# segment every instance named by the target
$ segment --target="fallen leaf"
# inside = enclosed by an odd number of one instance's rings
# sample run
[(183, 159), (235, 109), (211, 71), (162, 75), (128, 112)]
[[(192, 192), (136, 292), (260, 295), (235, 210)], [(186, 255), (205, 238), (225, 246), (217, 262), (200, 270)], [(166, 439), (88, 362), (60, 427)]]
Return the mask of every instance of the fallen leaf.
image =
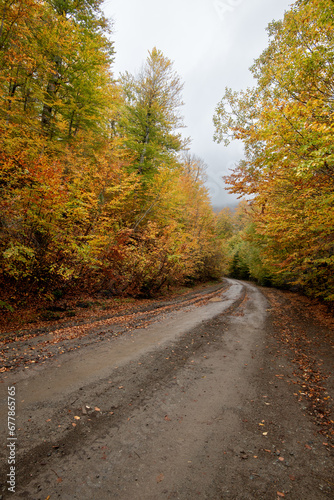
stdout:
[(285, 497), (285, 494), (281, 492), (277, 492), (277, 495), (280, 497)]
[(283, 457), (279, 457), (278, 460), (283, 462), (284, 460), (284, 458)]
[(290, 480), (293, 481), (296, 479), (294, 475), (289, 475)]
[(310, 450), (312, 449), (311, 446), (310, 447), (307, 443), (305, 446), (305, 448), (306, 448)]
[(100, 408), (96, 407), (95, 408), (94, 407), (95, 411), (99, 412), (100, 410), (101, 412)]
[(164, 474), (162, 473), (160, 474), (156, 477), (156, 479), (157, 483), (158, 483), (164, 480)]
[(60, 477), (58, 477), (57, 480), (58, 483), (61, 483), (62, 482), (62, 478)]
[(265, 437), (268, 433), (269, 432), (263, 432), (263, 434)]
[(80, 417), (78, 416), (74, 416), (74, 419), (79, 420), (80, 420)]
[(168, 416), (167, 414), (164, 418), (166, 421), (171, 421), (171, 420)]

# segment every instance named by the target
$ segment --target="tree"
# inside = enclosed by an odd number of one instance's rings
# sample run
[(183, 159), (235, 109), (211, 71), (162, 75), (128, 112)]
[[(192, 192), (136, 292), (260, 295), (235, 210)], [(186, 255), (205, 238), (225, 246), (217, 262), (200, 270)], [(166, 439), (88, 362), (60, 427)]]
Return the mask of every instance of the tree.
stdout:
[(3, 104), (0, 114), (0, 127), (9, 137), (16, 136), (16, 150), (21, 136), (26, 139), (43, 131), (47, 139), (68, 140), (80, 130), (98, 128), (100, 134), (103, 127), (108, 129), (110, 114), (110, 101), (115, 98), (116, 91), (110, 68), (113, 58), (113, 43), (109, 41), (110, 25), (100, 11), (101, 0), (82, 0), (75, 2), (68, 0), (57, 0), (44, 3), (34, 0), (9, 1), (4, 0), (2, 11), (0, 46), (0, 93)]
[(180, 151), (184, 146), (184, 142), (177, 130), (183, 126), (179, 110), (182, 104), (181, 93), (183, 86), (178, 75), (173, 69), (173, 63), (163, 55), (161, 51), (154, 48), (149, 54), (145, 64), (140, 73), (135, 77), (128, 73), (122, 74), (121, 83), (125, 100), (125, 105), (119, 121), (121, 133), (125, 138), (125, 144), (134, 153), (133, 167), (138, 173), (148, 176), (158, 170), (163, 165), (171, 165), (175, 152)]
[(251, 70), (257, 81), (256, 88), (238, 93), (227, 88), (224, 98), (217, 107), (214, 119), (216, 128), (215, 140), (227, 143), (231, 138), (243, 140), (245, 147), (245, 158), (227, 179), (232, 192), (254, 197), (252, 203), (255, 208), (253, 216), (257, 232), (262, 238), (264, 256), (270, 269), (287, 281), (301, 284), (307, 292), (334, 301), (334, 282), (332, 278), (334, 266), (333, 223), (334, 152), (333, 145), (333, 22), (334, 2), (299, 0), (285, 15), (283, 21), (271, 23), (268, 28), (270, 39), (269, 46), (255, 62)]

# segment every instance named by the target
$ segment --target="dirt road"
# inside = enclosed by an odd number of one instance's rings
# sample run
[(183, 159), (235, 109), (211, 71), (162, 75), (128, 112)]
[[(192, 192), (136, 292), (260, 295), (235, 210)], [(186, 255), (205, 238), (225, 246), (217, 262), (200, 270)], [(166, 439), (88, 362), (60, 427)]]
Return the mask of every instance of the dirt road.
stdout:
[[(334, 497), (333, 448), (312, 417), (302, 396), (303, 389), (295, 380), (289, 351), (282, 347), (267, 299), (260, 289), (247, 283), (229, 280), (220, 286), (207, 290), (200, 301), (186, 301), (183, 307), (164, 309), (144, 328), (130, 328), (124, 333), (58, 356), (41, 365), (1, 374), (1, 386), (4, 396), (0, 414), (3, 443), (9, 442), (7, 424), (7, 387), (15, 387), (16, 409), (15, 474), (15, 493), (9, 492), (6, 475), (10, 472), (7, 460), (10, 449), (3, 446), (1, 475), (3, 487), (0, 499), (56, 500), (92, 500), (239, 499), (274, 500), (285, 497), (295, 500), (314, 500)], [(329, 400), (334, 381), (328, 377), (325, 389)]]

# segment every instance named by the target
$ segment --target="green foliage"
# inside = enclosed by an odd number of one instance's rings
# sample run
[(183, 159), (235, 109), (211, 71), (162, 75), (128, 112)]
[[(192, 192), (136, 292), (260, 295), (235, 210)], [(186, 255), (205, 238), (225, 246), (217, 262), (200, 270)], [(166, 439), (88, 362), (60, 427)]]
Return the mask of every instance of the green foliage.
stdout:
[(176, 130), (183, 126), (182, 119), (179, 112), (179, 108), (183, 104), (181, 94), (183, 86), (178, 75), (173, 69), (173, 63), (160, 51), (153, 47), (140, 73), (135, 77), (126, 72), (121, 78), (121, 84), (125, 101), (119, 121), (120, 132), (125, 137), (125, 143), (133, 155), (132, 168), (144, 175), (149, 176), (160, 168), (173, 165), (176, 152), (185, 146), (180, 134)]
[(231, 277), (238, 279), (247, 280), (250, 278), (250, 273), (249, 268), (246, 261), (241, 257), (240, 256), (238, 251), (234, 254), (233, 259), (230, 268), (230, 273)]
[(0, 308), (6, 310), (4, 311), (14, 312), (14, 308), (6, 302), (1, 300), (0, 301)]

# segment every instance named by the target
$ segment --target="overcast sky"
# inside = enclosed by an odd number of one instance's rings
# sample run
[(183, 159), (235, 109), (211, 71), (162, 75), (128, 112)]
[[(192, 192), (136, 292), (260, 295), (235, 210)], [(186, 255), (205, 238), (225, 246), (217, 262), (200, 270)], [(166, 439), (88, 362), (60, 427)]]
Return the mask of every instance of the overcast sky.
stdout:
[(226, 174), (236, 161), (243, 157), (242, 144), (234, 143), (228, 148), (213, 142), (214, 130), (212, 120), (215, 108), (222, 97), (226, 86), (231, 87), (236, 90), (252, 86), (253, 82), (249, 69), (254, 59), (258, 57), (268, 44), (268, 37), (265, 29), (270, 21), (280, 19), (293, 2), (288, 0), (115, 0), (106, 0), (104, 6), (105, 16), (114, 20), (114, 36), (116, 55), (114, 67), (115, 76), (124, 71), (137, 74), (151, 49), (156, 46), (167, 57), (174, 62), (174, 67), (184, 82), (183, 101), (184, 99), (183, 113), (185, 125), (184, 135), (192, 138), (191, 152), (202, 158), (208, 166), (208, 185), (214, 206), (224, 207), (232, 203), (237, 199), (225, 191), (222, 176)]

